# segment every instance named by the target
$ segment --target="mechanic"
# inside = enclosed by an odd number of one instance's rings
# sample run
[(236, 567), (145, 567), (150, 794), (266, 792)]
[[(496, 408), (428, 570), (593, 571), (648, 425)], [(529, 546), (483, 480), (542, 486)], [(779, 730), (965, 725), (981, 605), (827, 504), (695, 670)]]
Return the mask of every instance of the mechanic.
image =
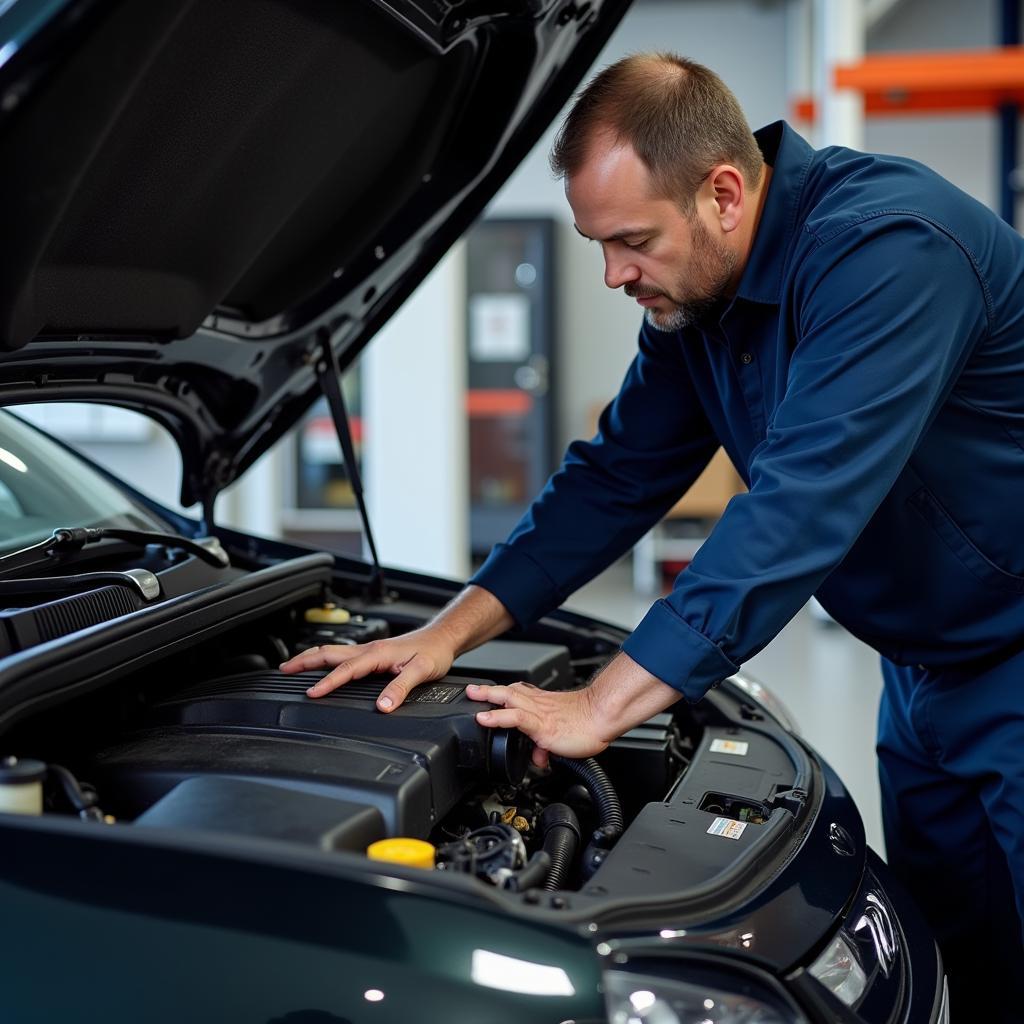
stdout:
[(884, 683), (877, 744), (888, 860), (923, 908), (940, 942), (950, 977), (954, 1012), (973, 1020), (1022, 1019), (1024, 855), (1024, 476), (1024, 241), (993, 213), (917, 162), (835, 148), (816, 151), (781, 121), (752, 134), (735, 98), (713, 72), (670, 54), (632, 56), (606, 69), (578, 96), (551, 155), (580, 232), (603, 250), (606, 282), (645, 307), (638, 352), (592, 441), (571, 444), (562, 465), (504, 544), (498, 545), (464, 591), (425, 628), (360, 647), (323, 647), (286, 662), (285, 671), (334, 667), (308, 694), (317, 697), (369, 672), (395, 672), (377, 706), (393, 711), (415, 685), (444, 675), (457, 654), (547, 613), (625, 552), (672, 507), (722, 445), (750, 488), (733, 499), (693, 561), (586, 689), (549, 693), (526, 685), (470, 687), (470, 697), (500, 706), (477, 716), (486, 726), (519, 728), (534, 740), (537, 765), (553, 753), (583, 758), (681, 698), (695, 702), (769, 642), (813, 594), (842, 625), (881, 652)]

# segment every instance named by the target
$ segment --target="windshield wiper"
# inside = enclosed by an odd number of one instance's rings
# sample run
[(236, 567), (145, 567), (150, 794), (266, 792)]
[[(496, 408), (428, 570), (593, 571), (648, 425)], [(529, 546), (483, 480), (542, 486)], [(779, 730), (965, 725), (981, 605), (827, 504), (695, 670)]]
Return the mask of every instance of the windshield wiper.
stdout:
[(152, 601), (161, 595), (160, 583), (156, 575), (148, 570), (138, 568), (121, 571), (106, 571), (46, 577), (0, 579), (0, 596), (35, 595), (56, 592), (64, 594), (87, 590), (95, 590), (103, 586), (113, 585), (126, 586), (134, 591), (146, 601)]
[(197, 540), (173, 534), (117, 528), (57, 528), (50, 537), (38, 543), (0, 557), (0, 577), (44, 558), (55, 558), (76, 553), (85, 546), (106, 539), (117, 539), (143, 547), (153, 544), (186, 551), (212, 566), (219, 568), (227, 568), (231, 561), (216, 537), (205, 537)]

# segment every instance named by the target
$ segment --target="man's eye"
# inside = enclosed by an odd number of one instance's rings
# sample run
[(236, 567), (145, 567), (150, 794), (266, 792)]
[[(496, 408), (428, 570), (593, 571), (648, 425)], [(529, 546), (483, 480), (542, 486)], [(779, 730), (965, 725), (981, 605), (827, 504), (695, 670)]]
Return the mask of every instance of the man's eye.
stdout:
[(627, 247), (633, 250), (642, 250), (646, 248), (649, 240), (644, 240), (636, 242), (627, 242), (625, 243)]

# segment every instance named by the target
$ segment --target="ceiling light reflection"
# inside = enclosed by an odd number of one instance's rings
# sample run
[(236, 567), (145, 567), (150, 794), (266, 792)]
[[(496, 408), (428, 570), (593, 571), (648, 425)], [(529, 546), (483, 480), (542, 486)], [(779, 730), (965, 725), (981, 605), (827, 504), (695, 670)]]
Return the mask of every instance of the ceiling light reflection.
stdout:
[(0, 448), (0, 461), (18, 471), (24, 473), (28, 471), (27, 465), (18, 457), (5, 449)]
[(630, 1001), (633, 1007), (638, 1011), (642, 1011), (651, 1007), (656, 1001), (656, 997), (653, 992), (646, 990), (634, 992), (630, 995)]
[(576, 993), (568, 974), (560, 967), (527, 961), (476, 948), (472, 953), (471, 976), (473, 981), (483, 986), (530, 995), (546, 995), (571, 996)]

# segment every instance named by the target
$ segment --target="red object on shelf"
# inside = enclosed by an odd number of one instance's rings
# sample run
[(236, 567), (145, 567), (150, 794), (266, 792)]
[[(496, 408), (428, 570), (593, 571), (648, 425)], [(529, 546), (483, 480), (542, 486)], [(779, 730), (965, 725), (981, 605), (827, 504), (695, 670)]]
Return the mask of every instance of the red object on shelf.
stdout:
[[(871, 54), (856, 64), (837, 66), (833, 72), (836, 88), (859, 91), (864, 97), (866, 115), (881, 115), (991, 112), (1004, 103), (1024, 104), (1024, 46), (1009, 46), (983, 50), (928, 53)], [(813, 121), (817, 115), (812, 97), (798, 97), (792, 103), (794, 117), (803, 121)]]
[(496, 416), (523, 416), (529, 413), (533, 406), (533, 398), (528, 392), (513, 388), (514, 389), (471, 389), (466, 392), (466, 410), (469, 417)]

